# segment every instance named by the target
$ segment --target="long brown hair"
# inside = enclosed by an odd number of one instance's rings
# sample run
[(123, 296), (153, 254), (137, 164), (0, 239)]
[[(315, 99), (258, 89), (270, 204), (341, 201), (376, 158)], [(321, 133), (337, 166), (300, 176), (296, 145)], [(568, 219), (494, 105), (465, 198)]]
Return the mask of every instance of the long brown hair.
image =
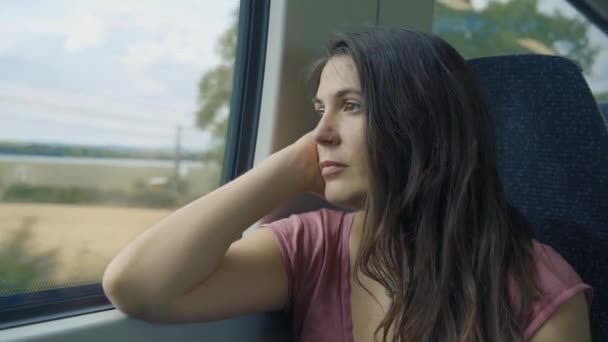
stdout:
[(456, 50), (436, 36), (414, 30), (378, 27), (337, 35), (329, 44), (327, 54), (314, 66), (316, 87), (320, 71), (332, 56), (349, 55), (356, 66), (361, 84), (367, 121), (366, 133), (370, 171), (370, 187), (365, 205), (366, 219), (355, 268), (385, 287), (392, 303), (376, 334), (382, 333), (382, 341), (387, 341), (390, 330), (394, 333), (391, 341), (439, 341), (443, 342), (486, 341), (521, 341), (521, 324), (526, 318), (527, 309), (538, 293), (532, 249), (532, 233), (527, 223), (509, 204), (499, 178), (492, 128), (489, 115), (476, 79)]

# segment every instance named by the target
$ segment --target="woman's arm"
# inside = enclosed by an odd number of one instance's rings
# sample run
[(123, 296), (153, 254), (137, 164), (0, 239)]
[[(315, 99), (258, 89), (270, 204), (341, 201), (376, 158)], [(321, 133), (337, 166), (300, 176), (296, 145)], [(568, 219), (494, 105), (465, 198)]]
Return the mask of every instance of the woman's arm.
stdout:
[[(316, 146), (309, 133), (292, 145), (269, 157), (258, 166), (231, 182), (177, 210), (141, 234), (117, 255), (107, 267), (103, 279), (103, 288), (112, 303), (126, 313), (145, 318), (175, 321), (215, 318), (213, 310), (234, 315), (244, 311), (272, 309), (282, 305), (287, 291), (287, 285), (278, 244), (266, 229), (261, 229), (250, 237), (231, 244), (239, 234), (277, 206), (299, 192), (319, 189), (319, 172), (316, 157)], [(251, 303), (248, 294), (261, 295), (264, 301)], [(250, 304), (239, 308), (239, 301)], [(189, 312), (190, 308), (197, 308), (197, 312)]]
[(591, 336), (590, 332), (589, 319), (587, 302), (583, 293), (580, 293), (564, 303), (539, 329), (530, 339), (530, 342), (568, 342), (572, 341), (591, 342)]

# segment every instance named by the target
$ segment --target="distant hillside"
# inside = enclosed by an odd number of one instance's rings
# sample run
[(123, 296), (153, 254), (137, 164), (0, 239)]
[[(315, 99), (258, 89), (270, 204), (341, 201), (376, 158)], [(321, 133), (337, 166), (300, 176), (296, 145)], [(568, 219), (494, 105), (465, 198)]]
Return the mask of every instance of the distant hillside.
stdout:
[[(57, 144), (24, 143), (0, 141), (0, 154), (29, 155), (47, 156), (68, 157), (107, 158), (151, 159), (156, 160), (174, 160), (174, 151), (167, 149), (142, 149), (111, 146), (97, 147), (99, 146), (84, 146)], [(202, 160), (203, 156), (202, 152), (181, 151), (181, 160)]]

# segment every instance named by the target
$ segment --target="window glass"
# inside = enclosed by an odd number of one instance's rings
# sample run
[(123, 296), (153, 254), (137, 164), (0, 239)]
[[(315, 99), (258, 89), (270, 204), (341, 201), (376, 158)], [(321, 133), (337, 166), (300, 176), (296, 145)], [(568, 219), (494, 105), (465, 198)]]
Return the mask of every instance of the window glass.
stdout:
[(134, 237), (178, 207), (216, 188), (219, 184), (235, 57), (238, 1), (129, 1), (125, 0), (73, 1), (14, 1), (3, 1), (0, 13), (0, 201), (0, 296), (79, 284), (98, 283), (110, 259)]
[(600, 101), (608, 101), (608, 37), (598, 28), (591, 23), (565, 0), (437, 0), (435, 7), (435, 15), (433, 23), (433, 32), (445, 39), (455, 47), (467, 58), (472, 58), (491, 55), (522, 53), (534, 53), (558, 55), (574, 59), (583, 67), (584, 74), (596, 99)]

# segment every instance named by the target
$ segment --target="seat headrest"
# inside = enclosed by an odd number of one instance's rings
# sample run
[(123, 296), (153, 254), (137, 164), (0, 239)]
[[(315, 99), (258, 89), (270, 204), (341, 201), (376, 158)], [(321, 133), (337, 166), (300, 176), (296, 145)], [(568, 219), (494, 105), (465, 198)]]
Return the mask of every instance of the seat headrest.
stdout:
[(553, 247), (572, 265), (586, 283), (595, 288), (591, 312), (593, 340), (608, 340), (608, 130), (586, 82), (577, 65), (566, 58), (540, 55), (514, 55), (472, 59), (467, 62), (476, 75), (487, 98), (487, 102), (495, 127), (499, 168), (504, 186), (511, 204), (525, 216), (532, 226), (536, 239)]

